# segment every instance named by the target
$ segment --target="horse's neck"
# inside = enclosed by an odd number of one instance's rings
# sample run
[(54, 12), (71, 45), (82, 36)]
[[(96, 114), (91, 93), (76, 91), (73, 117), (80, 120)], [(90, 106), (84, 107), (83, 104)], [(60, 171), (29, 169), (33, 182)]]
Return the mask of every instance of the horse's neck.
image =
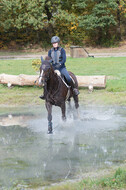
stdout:
[(48, 82), (48, 88), (47, 86), (48, 90), (52, 90), (50, 91), (54, 90), (58, 90), (57, 89), (59, 85), (59, 83), (58, 76), (56, 74), (52, 73), (52, 74), (49, 81)]

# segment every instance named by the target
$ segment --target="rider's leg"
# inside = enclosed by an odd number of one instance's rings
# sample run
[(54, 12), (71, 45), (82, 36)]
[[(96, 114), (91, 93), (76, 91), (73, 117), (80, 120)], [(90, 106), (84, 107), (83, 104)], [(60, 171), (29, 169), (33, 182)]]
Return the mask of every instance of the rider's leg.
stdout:
[(76, 96), (80, 94), (78, 88), (76, 88), (75, 84), (71, 78), (71, 81), (69, 83), (73, 91), (74, 95), (76, 95)]
[(60, 71), (63, 76), (65, 76), (65, 77), (67, 81), (68, 85), (70, 85), (72, 89), (74, 94), (77, 95), (79, 94), (79, 92), (75, 85), (74, 81), (72, 80), (67, 70), (65, 69), (67, 68), (62, 68)]

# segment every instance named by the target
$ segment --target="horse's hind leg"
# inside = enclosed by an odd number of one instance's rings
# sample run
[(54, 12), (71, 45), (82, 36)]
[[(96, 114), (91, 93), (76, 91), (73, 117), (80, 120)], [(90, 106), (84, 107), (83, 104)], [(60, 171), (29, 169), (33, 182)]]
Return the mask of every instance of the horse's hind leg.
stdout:
[(70, 98), (66, 101), (68, 101), (68, 109), (70, 112), (72, 108), (71, 105), (71, 99)]
[(48, 134), (52, 134), (52, 105), (48, 102), (46, 102), (46, 108), (48, 112)]
[(66, 101), (68, 101), (68, 107), (67, 112), (70, 118), (71, 117), (73, 116), (71, 115), (73, 110), (72, 111), (71, 100), (70, 98)]
[(74, 98), (75, 108), (77, 109), (79, 106), (78, 94), (77, 96), (75, 95), (72, 97)]
[(62, 116), (62, 120), (65, 121), (66, 119), (66, 106), (64, 101), (61, 106)]
[(78, 106), (79, 108), (79, 103), (78, 96), (74, 96), (76, 95), (73, 96), (76, 110), (76, 115), (75, 113), (74, 118), (78, 118), (79, 117)]

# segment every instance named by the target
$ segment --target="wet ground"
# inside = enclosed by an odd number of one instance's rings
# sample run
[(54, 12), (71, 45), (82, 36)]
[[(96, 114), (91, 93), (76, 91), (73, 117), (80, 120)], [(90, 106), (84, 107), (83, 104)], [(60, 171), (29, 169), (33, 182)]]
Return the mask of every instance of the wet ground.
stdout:
[(125, 149), (126, 141), (126, 107), (94, 107), (80, 106), (80, 118), (74, 120), (73, 115), (67, 113), (68, 117), (66, 123), (62, 122), (61, 117), (60, 108), (54, 107), (53, 111), (53, 126), (54, 130), (53, 135), (47, 135), (47, 120), (46, 118), (47, 114), (44, 106), (41, 107), (27, 108), (13, 108), (0, 109), (0, 188), (17, 186), (26, 187), (24, 188), (50, 184), (56, 182), (62, 181), (66, 179), (74, 179), (78, 175), (88, 172), (95, 172), (99, 169), (109, 168), (112, 166), (119, 165), (126, 162), (126, 153)]

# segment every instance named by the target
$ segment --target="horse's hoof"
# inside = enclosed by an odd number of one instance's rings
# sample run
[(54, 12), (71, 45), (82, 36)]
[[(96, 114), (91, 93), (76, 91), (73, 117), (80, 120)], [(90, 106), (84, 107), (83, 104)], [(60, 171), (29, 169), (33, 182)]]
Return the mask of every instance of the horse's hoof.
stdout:
[(48, 131), (47, 134), (53, 134), (53, 132), (52, 131)]
[(62, 119), (65, 123), (66, 120), (66, 117), (62, 117)]

